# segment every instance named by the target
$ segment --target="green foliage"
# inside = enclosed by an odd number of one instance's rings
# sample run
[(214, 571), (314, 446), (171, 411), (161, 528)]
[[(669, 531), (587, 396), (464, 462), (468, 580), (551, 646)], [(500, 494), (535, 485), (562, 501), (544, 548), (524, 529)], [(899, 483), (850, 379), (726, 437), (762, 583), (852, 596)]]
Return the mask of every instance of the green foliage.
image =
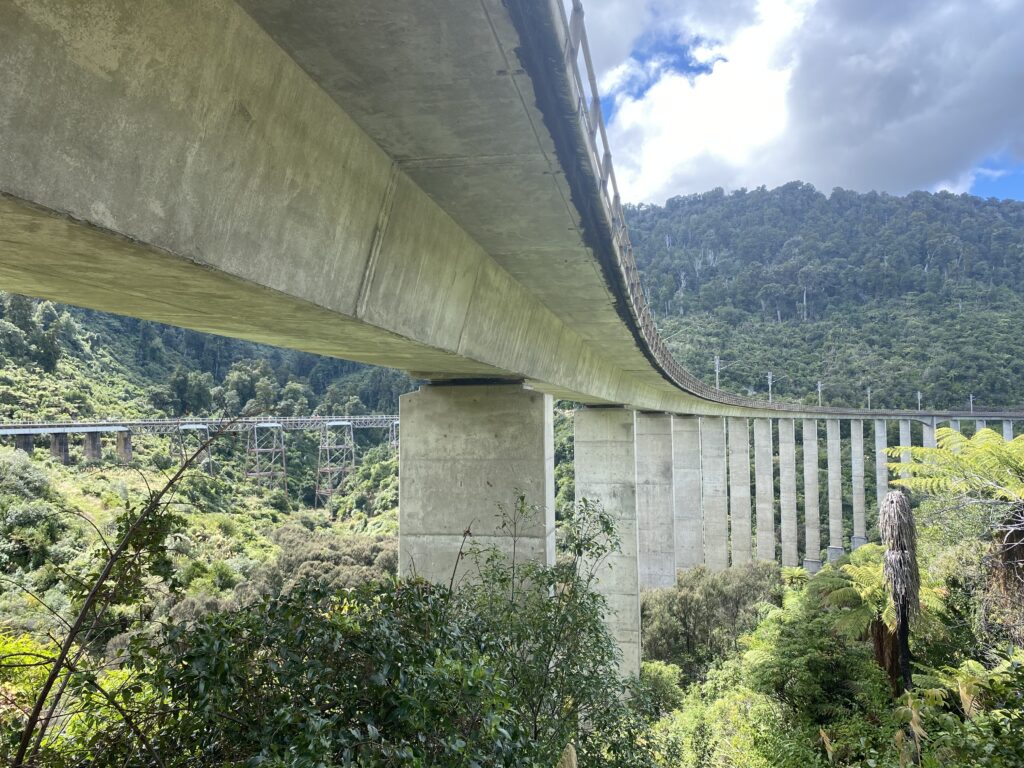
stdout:
[(774, 564), (759, 562), (718, 572), (708, 570), (703, 567), (680, 571), (675, 588), (645, 591), (642, 595), (643, 639), (645, 657), (672, 663), (681, 669), (684, 682), (700, 680), (712, 664), (737, 648), (740, 636), (754, 628), (764, 603), (781, 603), (782, 590), (779, 568)]
[(637, 712), (652, 722), (682, 707), (684, 699), (684, 693), (680, 685), (682, 671), (678, 666), (655, 660), (642, 662), (640, 677), (633, 691), (632, 706)]

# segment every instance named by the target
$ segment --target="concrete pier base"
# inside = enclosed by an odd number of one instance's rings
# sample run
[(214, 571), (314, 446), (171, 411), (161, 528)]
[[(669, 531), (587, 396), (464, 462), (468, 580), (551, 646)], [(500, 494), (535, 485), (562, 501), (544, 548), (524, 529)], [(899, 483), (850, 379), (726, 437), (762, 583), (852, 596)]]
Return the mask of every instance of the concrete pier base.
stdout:
[(811, 573), (816, 573), (821, 568), (820, 552), (821, 548), (820, 531), (819, 464), (818, 433), (817, 421), (812, 419), (803, 419), (802, 426), (803, 466), (804, 480), (805, 551), (803, 567)]
[(66, 465), (70, 463), (69, 442), (67, 433), (58, 433), (50, 435), (50, 446), (51, 454), (62, 464)]
[(794, 419), (778, 419), (779, 443), (780, 509), (780, 526), (782, 566), (793, 567), (799, 565), (797, 515), (796, 480), (795, 425)]
[(842, 478), (840, 424), (839, 419), (826, 419), (826, 434), (828, 489), (829, 544), (828, 551), (829, 560), (833, 561), (844, 553), (843, 536), (842, 499)]
[(935, 429), (936, 429), (934, 421), (922, 423), (922, 446), (929, 448), (935, 448), (937, 444), (936, 441)]
[[(513, 384), (489, 385), (427, 385), (401, 397), (399, 571), (402, 576), (415, 575), (447, 585), (456, 571), (456, 583), (471, 570), (458, 561), (466, 530), (473, 534), (464, 546), (494, 547), (518, 559), (554, 563), (553, 411), (551, 397)], [(512, 516), (520, 493), (534, 510), (529, 520), (519, 522), (516, 541), (503, 524), (503, 514)]]
[(876, 504), (879, 509), (888, 491), (888, 485), (889, 481), (888, 472), (887, 438), (887, 421), (880, 419), (874, 419), (875, 464), (876, 478)]
[(866, 542), (866, 518), (864, 438), (863, 420), (854, 419), (850, 421), (851, 449), (851, 465), (853, 528), (851, 543), (851, 551)]
[(684, 416), (673, 416), (672, 421), (674, 531), (675, 535), (675, 556), (677, 569), (695, 567), (704, 563), (702, 492), (700, 438), (700, 421), (698, 417)]
[(35, 445), (35, 440), (33, 435), (15, 435), (15, 449), (23, 451), (30, 456), (33, 454)]
[(621, 672), (638, 676), (640, 669), (640, 617), (637, 516), (636, 505), (636, 457), (633, 412), (619, 408), (583, 408), (574, 414), (576, 500), (598, 500), (606, 511), (615, 517), (621, 542), (621, 551), (610, 555), (597, 575), (597, 588), (608, 600), (610, 609), (609, 624), (622, 652)]
[(119, 460), (124, 463), (130, 463), (133, 459), (133, 452), (132, 433), (127, 431), (116, 433), (116, 449)]
[[(907, 419), (901, 419), (899, 422), (899, 430), (900, 448), (907, 449), (912, 446), (911, 422)], [(911, 455), (909, 450), (902, 450), (900, 453), (900, 464), (909, 464), (911, 460)], [(900, 476), (903, 478), (908, 477), (908, 473), (901, 469)]]
[(640, 587), (674, 587), (676, 578), (673, 490), (672, 419), (669, 414), (637, 413), (635, 417), (636, 508), (638, 530)]
[(751, 481), (749, 423), (746, 418), (732, 417), (727, 420), (729, 488), (729, 508), (732, 563), (734, 566), (750, 563), (752, 558)]
[(1009, 441), (1014, 439), (1013, 428), (1013, 422), (1010, 420), (1002, 420), (1002, 436), (1004, 440)]
[(755, 507), (757, 536), (756, 551), (758, 560), (775, 562), (776, 558), (776, 541), (774, 507), (774, 480), (772, 427), (771, 420), (766, 418), (756, 418), (753, 423), (754, 439)]
[(88, 462), (98, 462), (102, 460), (102, 434), (95, 432), (84, 433), (84, 442), (83, 447), (85, 460)]
[(702, 479), (702, 501), (704, 521), (704, 562), (710, 570), (723, 570), (729, 567), (729, 532), (725, 418), (719, 417), (700, 417)]

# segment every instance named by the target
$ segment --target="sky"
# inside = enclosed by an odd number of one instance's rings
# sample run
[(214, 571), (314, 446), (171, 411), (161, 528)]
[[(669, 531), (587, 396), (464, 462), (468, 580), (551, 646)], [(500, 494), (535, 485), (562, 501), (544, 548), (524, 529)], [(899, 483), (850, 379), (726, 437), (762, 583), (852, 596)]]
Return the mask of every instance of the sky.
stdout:
[(587, 30), (600, 85), (618, 182), (624, 201), (663, 203), (668, 197), (716, 188), (773, 187), (798, 178), (827, 193), (835, 187), (900, 194), (920, 189), (1024, 200), (1024, 0), (591, 0), (585, 3)]

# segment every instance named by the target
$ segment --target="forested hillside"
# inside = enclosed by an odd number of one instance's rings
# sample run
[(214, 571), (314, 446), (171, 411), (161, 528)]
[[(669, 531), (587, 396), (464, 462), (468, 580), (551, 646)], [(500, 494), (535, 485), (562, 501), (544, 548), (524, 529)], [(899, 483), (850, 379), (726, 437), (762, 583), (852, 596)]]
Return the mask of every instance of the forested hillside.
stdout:
[(920, 389), (926, 407), (965, 406), (971, 393), (980, 407), (1024, 403), (1024, 361), (1018, 353), (1020, 328), (1024, 326), (1024, 202), (918, 192), (903, 197), (836, 190), (827, 197), (809, 185), (796, 182), (778, 188), (726, 193), (721, 190), (671, 199), (663, 206), (628, 207), (627, 215), (644, 284), (664, 335), (683, 364), (707, 381), (714, 381), (714, 356), (722, 358), (722, 388), (765, 395), (769, 370), (774, 374), (776, 397), (814, 400), (819, 379), (825, 404), (865, 405), (868, 386), (875, 407), (913, 407)]

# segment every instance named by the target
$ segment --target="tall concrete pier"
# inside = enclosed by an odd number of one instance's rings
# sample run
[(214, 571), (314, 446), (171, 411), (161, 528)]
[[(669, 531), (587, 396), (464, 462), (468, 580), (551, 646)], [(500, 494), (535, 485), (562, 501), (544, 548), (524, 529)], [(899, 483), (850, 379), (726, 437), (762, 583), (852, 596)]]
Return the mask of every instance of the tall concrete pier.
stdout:
[(889, 489), (889, 483), (887, 446), (887, 421), (880, 419), (874, 419), (875, 462), (876, 474), (876, 506), (880, 508)]
[(757, 539), (756, 544), (757, 559), (767, 561), (776, 561), (776, 550), (773, 453), (772, 424), (771, 419), (757, 418), (753, 420), (754, 443), (754, 459)]
[(733, 566), (751, 563), (752, 557), (751, 481), (749, 423), (746, 418), (733, 417), (728, 419), (727, 435), (728, 441), (728, 451), (730, 535), (732, 547), (732, 562)]
[(638, 530), (640, 582), (641, 587), (670, 587), (676, 583), (676, 566), (673, 487), (672, 416), (665, 414), (637, 413), (635, 419), (636, 505)]
[(821, 548), (820, 531), (819, 466), (818, 435), (817, 421), (813, 419), (804, 419), (802, 423), (802, 439), (804, 483), (805, 549), (804, 568), (813, 573), (817, 572), (821, 566), (820, 552)]
[(851, 551), (867, 543), (866, 532), (866, 512), (864, 438), (863, 421), (859, 419), (854, 419), (849, 422), (850, 426), (851, 454), (851, 466), (853, 521), (853, 529), (851, 541)]
[(675, 551), (677, 568), (690, 568), (704, 563), (704, 524), (702, 494), (701, 450), (700, 439), (700, 421), (698, 417), (677, 416), (672, 419), (673, 436), (672, 440), (673, 458)]
[(621, 551), (611, 554), (602, 565), (597, 575), (597, 589), (607, 598), (611, 614), (609, 623), (623, 655), (622, 670), (632, 675), (640, 674), (640, 590), (636, 496), (636, 447), (633, 411), (619, 408), (583, 408), (574, 415), (576, 501), (581, 503), (585, 499), (598, 501), (616, 521), (621, 542)]
[(828, 483), (828, 503), (829, 537), (828, 556), (830, 563), (844, 555), (842, 509), (842, 477), (840, 423), (838, 419), (826, 419), (826, 439)]
[(796, 477), (795, 426), (793, 419), (778, 419), (779, 445), (780, 509), (780, 525), (782, 565), (792, 567), (799, 566), (797, 518)]
[(711, 570), (721, 570), (729, 567), (729, 521), (726, 452), (726, 432), (725, 419), (718, 417), (701, 417), (701, 428), (702, 500), (704, 509), (704, 527), (705, 565)]

